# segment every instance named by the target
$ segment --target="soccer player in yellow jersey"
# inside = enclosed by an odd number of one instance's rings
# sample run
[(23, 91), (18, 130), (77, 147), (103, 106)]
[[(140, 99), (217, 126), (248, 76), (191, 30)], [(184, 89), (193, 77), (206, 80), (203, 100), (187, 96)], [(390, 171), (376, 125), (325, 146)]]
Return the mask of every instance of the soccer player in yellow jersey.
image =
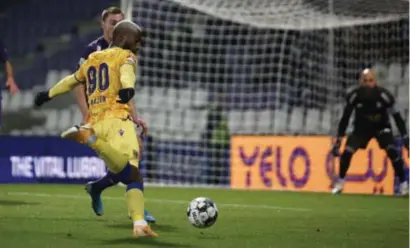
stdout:
[(121, 21), (114, 28), (112, 44), (109, 49), (92, 53), (75, 73), (63, 79), (48, 91), (39, 92), (35, 99), (35, 105), (39, 106), (57, 96), (68, 92), (81, 83), (85, 83), (87, 92), (90, 116), (89, 122), (85, 125), (73, 127), (62, 133), (62, 137), (90, 146), (104, 161), (113, 177), (127, 185), (126, 198), (129, 212), (133, 222), (133, 235), (137, 237), (144, 236), (157, 236), (144, 219), (143, 179), (138, 167), (139, 157), (139, 147), (136, 133), (131, 116), (131, 108), (128, 103), (135, 94), (134, 86), (136, 78), (135, 74), (137, 63), (136, 56), (142, 36), (142, 31), (135, 23), (128, 21)]

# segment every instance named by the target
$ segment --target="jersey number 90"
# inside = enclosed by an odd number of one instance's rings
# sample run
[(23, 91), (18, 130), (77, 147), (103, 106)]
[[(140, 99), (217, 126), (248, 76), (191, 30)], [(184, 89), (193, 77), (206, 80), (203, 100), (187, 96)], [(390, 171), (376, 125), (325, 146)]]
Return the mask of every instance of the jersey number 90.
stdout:
[(103, 63), (99, 65), (98, 69), (92, 65), (87, 71), (88, 91), (88, 95), (90, 95), (94, 93), (97, 88), (101, 92), (107, 90), (109, 86), (109, 68), (107, 64)]

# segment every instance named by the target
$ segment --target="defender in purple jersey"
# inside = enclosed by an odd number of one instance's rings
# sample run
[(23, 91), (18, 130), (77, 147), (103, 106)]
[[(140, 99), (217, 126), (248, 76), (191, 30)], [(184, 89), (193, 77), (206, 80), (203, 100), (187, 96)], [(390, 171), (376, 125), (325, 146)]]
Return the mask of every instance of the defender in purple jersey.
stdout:
[[(102, 12), (101, 17), (101, 27), (103, 31), (103, 35), (90, 43), (86, 48), (81, 57), (78, 63), (78, 67), (86, 61), (91, 53), (108, 48), (112, 40), (113, 30), (116, 24), (124, 19), (124, 14), (120, 8), (116, 7), (109, 7)], [(99, 180), (87, 183), (86, 188), (87, 193), (90, 195), (92, 202), (92, 208), (96, 215), (101, 216), (103, 213), (103, 206), (101, 198), (101, 194), (105, 189), (120, 183), (112, 177), (110, 173), (107, 173), (104, 177), (99, 179)], [(86, 123), (88, 118), (88, 106), (85, 92), (87, 91), (83, 83), (74, 89), (75, 96), (81, 112), (83, 116), (83, 123)], [(143, 133), (146, 133), (147, 128), (145, 122), (136, 116), (136, 107), (132, 104), (133, 113), (132, 117), (137, 124), (143, 127)], [(156, 221), (154, 217), (150, 215), (146, 209), (145, 211), (145, 220), (150, 223), (155, 223)], [(139, 144), (143, 143), (138, 136)], [(140, 146), (140, 151), (143, 149)]]
[[(17, 93), (19, 89), (14, 79), (13, 67), (9, 60), (8, 53), (6, 48), (2, 42), (0, 40), (0, 62), (5, 65), (4, 66), (7, 79), (5, 84), (5, 88), (7, 88), (12, 96)], [(1, 93), (0, 95), (0, 127), (1, 125)], [(0, 88), (4, 88), (2, 87), (0, 87)]]

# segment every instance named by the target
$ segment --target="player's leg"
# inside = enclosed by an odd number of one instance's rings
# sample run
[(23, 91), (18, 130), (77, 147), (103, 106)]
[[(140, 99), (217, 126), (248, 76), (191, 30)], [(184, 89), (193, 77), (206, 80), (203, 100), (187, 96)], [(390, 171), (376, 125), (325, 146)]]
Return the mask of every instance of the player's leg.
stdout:
[[(95, 130), (89, 125), (71, 128), (62, 134), (63, 138), (71, 139), (80, 143), (88, 145), (96, 151), (104, 161), (110, 172), (112, 172), (114, 178), (127, 185), (127, 191), (126, 196), (128, 208), (134, 224), (134, 236), (157, 236), (157, 234), (151, 230), (144, 218), (144, 212), (143, 183), (142, 177), (138, 168), (138, 145), (136, 137), (135, 130), (131, 121), (116, 119), (110, 120), (105, 120), (94, 125), (96, 128)], [(111, 142), (108, 142), (101, 137), (104, 137)]]
[(409, 193), (408, 183), (406, 181), (404, 167), (404, 162), (401, 155), (398, 151), (395, 146), (395, 142), (391, 129), (384, 129), (378, 134), (376, 138), (379, 144), (380, 148), (384, 149), (386, 152), (393, 166), (395, 173), (395, 175), (399, 178), (400, 186), (400, 194), (404, 195), (408, 195)]
[[(118, 177), (112, 176), (123, 169), (117, 167), (129, 159), (129, 155), (122, 153), (122, 156), (112, 156), (112, 154), (117, 154), (130, 144), (121, 144), (121, 146), (118, 150), (113, 148), (110, 144), (117, 136), (131, 137), (129, 136), (135, 135), (135, 130), (131, 121), (126, 121), (118, 119), (110, 119), (94, 124), (92, 128), (91, 125), (77, 126), (73, 127), (62, 133), (61, 137), (68, 139), (87, 145), (94, 149), (101, 158), (103, 159), (110, 171), (101, 183), (101, 186), (109, 187), (110, 184), (114, 185), (120, 181)], [(92, 200), (92, 208), (97, 215), (103, 215), (103, 206), (101, 198), (101, 192), (98, 188), (94, 189), (91, 185), (87, 185), (86, 189)], [(150, 215), (146, 209), (145, 214), (147, 221), (153, 223), (156, 221), (154, 217)], [(119, 132), (123, 123), (123, 122), (128, 124), (128, 131)], [(136, 141), (136, 135), (132, 138)], [(137, 143), (136, 147), (140, 148)], [(110, 140), (110, 143), (105, 140)]]
[(138, 141), (133, 123), (128, 120), (116, 120), (111, 127), (111, 131), (109, 137), (112, 146), (118, 148), (122, 153), (127, 155), (129, 159), (127, 165), (118, 173), (120, 181), (127, 186), (126, 191), (126, 197), (129, 214), (134, 224), (134, 236), (157, 236), (149, 227), (144, 217), (146, 211), (144, 211), (144, 199), (143, 194), (144, 188), (142, 176), (138, 167), (140, 158), (140, 149), (141, 147)]
[(112, 172), (108, 171), (106, 175), (96, 181), (93, 181), (89, 182), (85, 185), (85, 189), (90, 196), (91, 198), (92, 204), (92, 208), (95, 214), (99, 216), (103, 215), (104, 210), (101, 195), (104, 190), (119, 183), (119, 179)]
[[(101, 194), (105, 189), (118, 184), (119, 182), (118, 178), (113, 176), (114, 175), (110, 172), (106, 172), (108, 173), (103, 177), (95, 181), (88, 182), (86, 185), (86, 190), (89, 194), (93, 200), (93, 209), (95, 213), (99, 216), (103, 214), (103, 207), (101, 199)], [(155, 218), (148, 213), (148, 211), (146, 211), (146, 217), (147, 221), (151, 223), (155, 223)], [(142, 150), (142, 141), (140, 137), (138, 135), (138, 140), (140, 151)], [(100, 133), (98, 131), (99, 126), (93, 126), (94, 130), (97, 130), (96, 133)]]
[(127, 186), (126, 191), (126, 198), (128, 210), (129, 213), (133, 222), (133, 234), (135, 237), (148, 236), (154, 237), (159, 236), (154, 232), (153, 232), (147, 222), (144, 218), (144, 197), (143, 193), (144, 189), (143, 179), (141, 174), (139, 168), (130, 161), (119, 174), (120, 181)]
[[(91, 205), (94, 212), (97, 216), (103, 215), (104, 210), (102, 201), (101, 197), (101, 193), (107, 188), (115, 185), (119, 183), (119, 179), (112, 172), (108, 171), (105, 176), (101, 178), (96, 181), (88, 182), (85, 186), (86, 191), (89, 195), (91, 199)], [(96, 123), (93, 127), (94, 132), (102, 139), (107, 140), (107, 130), (104, 130), (107, 125), (104, 125), (104, 121), (99, 123)], [(103, 154), (99, 154), (100, 158)]]
[(366, 148), (367, 145), (371, 138), (371, 136), (354, 134), (352, 134), (348, 136), (345, 148), (340, 158), (339, 171), (339, 179), (336, 181), (332, 191), (333, 194), (339, 194), (342, 192), (344, 185), (344, 179), (350, 166), (351, 160), (353, 156), (357, 150), (362, 148)]
[[(145, 220), (149, 223), (155, 223), (156, 221), (155, 217), (152, 216), (147, 209), (144, 210), (144, 214)], [(140, 158), (141, 156), (141, 155), (143, 151), (143, 144), (142, 139), (140, 135), (137, 135), (137, 139), (139, 148)], [(131, 219), (131, 215), (129, 213), (129, 215)]]

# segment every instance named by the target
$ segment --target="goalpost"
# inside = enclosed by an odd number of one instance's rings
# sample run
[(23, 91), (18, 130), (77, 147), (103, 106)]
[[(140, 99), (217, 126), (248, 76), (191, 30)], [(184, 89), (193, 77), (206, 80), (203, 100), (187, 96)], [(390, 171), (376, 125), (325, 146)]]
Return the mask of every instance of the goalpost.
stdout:
[(145, 33), (144, 42), (139, 59), (137, 107), (149, 126), (151, 135), (145, 144), (143, 168), (147, 182), (166, 185), (229, 185), (229, 135), (236, 134), (272, 135), (333, 134), (338, 120), (345, 90), (357, 82), (359, 70), (369, 66), (376, 68), (379, 82), (389, 88), (398, 98), (399, 106), (408, 114), (408, 1), (398, 0), (360, 0), (354, 1), (334, 0), (122, 0), (121, 4), (127, 19), (131, 19), (143, 28)]

